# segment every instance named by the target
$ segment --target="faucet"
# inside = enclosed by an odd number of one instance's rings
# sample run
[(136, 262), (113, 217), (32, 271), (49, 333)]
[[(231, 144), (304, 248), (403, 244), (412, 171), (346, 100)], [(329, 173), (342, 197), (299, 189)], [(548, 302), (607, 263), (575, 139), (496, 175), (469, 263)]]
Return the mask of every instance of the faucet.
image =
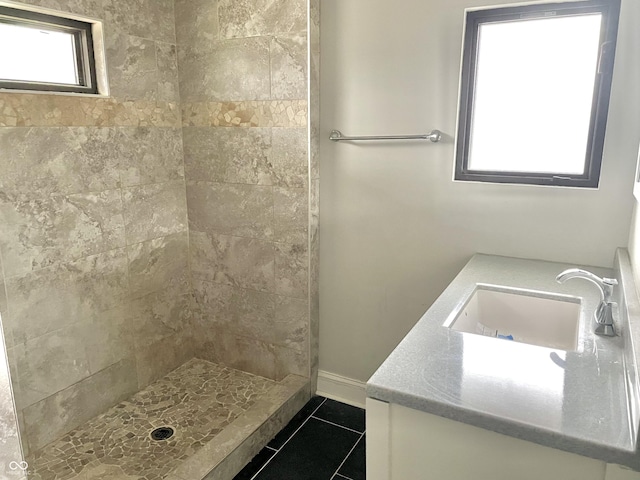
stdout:
[(599, 287), (601, 295), (601, 301), (594, 313), (594, 317), (597, 324), (595, 334), (603, 336), (615, 336), (616, 334), (613, 322), (612, 308), (613, 304), (612, 299), (613, 287), (618, 284), (617, 280), (612, 278), (601, 278), (594, 274), (585, 270), (575, 268), (564, 270), (556, 278), (557, 283), (563, 283), (568, 280), (574, 278), (579, 278), (590, 281)]

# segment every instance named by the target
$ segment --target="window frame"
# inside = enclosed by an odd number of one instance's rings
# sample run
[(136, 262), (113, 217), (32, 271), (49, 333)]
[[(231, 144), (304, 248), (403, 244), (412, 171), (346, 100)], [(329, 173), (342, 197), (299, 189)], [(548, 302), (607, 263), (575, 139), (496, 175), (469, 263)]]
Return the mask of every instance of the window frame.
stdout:
[[(454, 180), (463, 181), (596, 188), (599, 184), (610, 97), (620, 10), (620, 0), (588, 0), (575, 2), (534, 4), (521, 6), (473, 10), (467, 10), (466, 15), (461, 76), (454, 176)], [(471, 170), (468, 166), (474, 99), (475, 82), (478, 53), (479, 28), (481, 24), (502, 22), (515, 20), (556, 17), (561, 16), (575, 16), (593, 13), (602, 13), (602, 24), (600, 40), (600, 48), (592, 106), (584, 174), (580, 175), (573, 174)], [(531, 132), (531, 141), (544, 141), (544, 125), (541, 125), (540, 130)]]
[(36, 28), (44, 30), (62, 32), (73, 35), (75, 60), (78, 77), (78, 84), (64, 84), (58, 83), (8, 79), (0, 79), (0, 89), (93, 94), (99, 94), (92, 29), (93, 24), (74, 19), (4, 6), (0, 5), (0, 23)]

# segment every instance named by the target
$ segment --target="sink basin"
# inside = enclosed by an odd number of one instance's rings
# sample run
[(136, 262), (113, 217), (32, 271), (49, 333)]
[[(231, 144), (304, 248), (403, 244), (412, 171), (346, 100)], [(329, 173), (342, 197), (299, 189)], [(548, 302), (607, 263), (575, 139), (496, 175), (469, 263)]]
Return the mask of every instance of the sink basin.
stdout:
[(580, 312), (580, 299), (576, 297), (562, 296), (549, 293), (502, 289), (498, 290), (479, 284), (460, 312), (443, 325), (457, 331), (493, 337), (503, 341), (512, 341), (568, 351), (575, 351), (577, 346)]

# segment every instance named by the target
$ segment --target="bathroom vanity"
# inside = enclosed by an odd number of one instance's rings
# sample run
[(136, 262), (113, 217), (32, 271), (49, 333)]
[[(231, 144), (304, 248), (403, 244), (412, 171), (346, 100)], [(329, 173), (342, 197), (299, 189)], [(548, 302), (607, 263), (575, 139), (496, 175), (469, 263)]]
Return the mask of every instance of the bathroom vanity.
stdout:
[(593, 315), (602, 297), (596, 285), (576, 279), (559, 284), (555, 276), (574, 265), (483, 255), (475, 255), (367, 383), (367, 475), (370, 480), (398, 480), (432, 478), (440, 480), (536, 480), (543, 479), (622, 480), (640, 479), (640, 457), (637, 450), (640, 403), (636, 351), (640, 336), (638, 302), (627, 250), (618, 250), (613, 270), (588, 268), (598, 276), (616, 278), (619, 284), (614, 290), (616, 337), (595, 336)]

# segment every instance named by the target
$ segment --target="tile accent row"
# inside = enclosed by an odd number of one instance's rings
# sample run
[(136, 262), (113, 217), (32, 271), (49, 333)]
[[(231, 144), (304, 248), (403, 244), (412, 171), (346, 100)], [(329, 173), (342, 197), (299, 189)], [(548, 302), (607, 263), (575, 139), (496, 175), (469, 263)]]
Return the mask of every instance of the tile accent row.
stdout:
[(177, 103), (148, 100), (119, 100), (112, 98), (81, 97), (66, 95), (32, 94), (23, 93), (0, 93), (0, 127), (55, 126), (136, 126), (180, 127), (180, 110)]
[(244, 127), (303, 127), (307, 126), (308, 105), (306, 100), (268, 100), (260, 101), (216, 102), (211, 101), (187, 103), (182, 106), (182, 116), (183, 126)]

